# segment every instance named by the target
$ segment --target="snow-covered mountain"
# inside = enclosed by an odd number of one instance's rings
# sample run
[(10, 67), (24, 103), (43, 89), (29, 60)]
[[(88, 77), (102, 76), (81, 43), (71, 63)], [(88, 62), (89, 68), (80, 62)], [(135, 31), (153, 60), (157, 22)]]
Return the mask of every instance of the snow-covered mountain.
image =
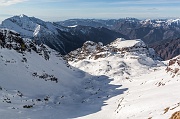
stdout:
[(180, 20), (179, 18), (175, 19), (149, 19), (141, 20), (134, 18), (123, 18), (121, 19), (110, 19), (106, 20), (98, 19), (71, 19), (63, 21), (57, 22), (56, 23), (61, 25), (64, 26), (71, 26), (78, 25), (87, 26), (100, 27), (104, 27), (108, 28), (113, 29), (113, 27), (115, 27), (120, 23), (124, 22), (131, 23), (138, 23), (144, 26), (148, 26), (148, 25), (152, 27), (171, 27), (180, 26)]
[(147, 47), (142, 40), (138, 39), (134, 40), (126, 40), (122, 38), (118, 38), (113, 42), (105, 46), (104, 47), (102, 43), (95, 43), (91, 41), (88, 41), (84, 43), (83, 47), (71, 52), (67, 55), (65, 57), (72, 65), (81, 69), (85, 71), (89, 69), (93, 69), (91, 73), (98, 75), (108, 74), (108, 75), (112, 76), (113, 79), (116, 75), (120, 76), (119, 79), (125, 79), (132, 75), (133, 75), (139, 72), (144, 72), (150, 67), (155, 67), (159, 65), (163, 65), (162, 63), (157, 60), (158, 58), (153, 49)]
[(34, 40), (37, 44), (41, 44), (42, 43), (48, 45), (49, 47), (58, 51), (62, 54), (66, 54), (71, 51), (76, 49), (82, 46), (82, 45), (85, 41), (90, 40), (97, 42), (100, 41), (105, 43), (106, 44), (112, 42), (115, 38), (120, 37), (129, 38), (126, 36), (111, 30), (104, 28), (97, 28), (85, 26), (67, 27), (62, 26), (56, 23), (48, 22), (46, 22), (37, 18), (33, 17), (29, 17), (25, 15), (21, 15), (19, 16), (15, 16), (2, 21), (1, 27), (10, 29), (15, 31), (19, 33), (24, 38), (29, 38)]
[(7, 28), (12, 29), (16, 31), (21, 34), (22, 37), (39, 37), (37, 36), (44, 33), (45, 34), (49, 34), (49, 35), (53, 34), (57, 34), (57, 31), (55, 26), (48, 22), (46, 23), (43, 21), (39, 19), (33, 17), (29, 17), (25, 15), (21, 15), (19, 16), (15, 16), (7, 19), (2, 22), (2, 26)]
[[(25, 15), (21, 15), (19, 16), (15, 16), (7, 19), (3, 21), (1, 27), (2, 27), (6, 28), (11, 29), (19, 33), (24, 38), (30, 38), (34, 40), (35, 42), (39, 44), (42, 43), (46, 44), (52, 48), (58, 51), (65, 52), (64, 49), (63, 42), (59, 39), (57, 35), (58, 35), (58, 29), (63, 29), (63, 27), (59, 26), (58, 27), (58, 28), (52, 24), (53, 23), (43, 21), (34, 17), (29, 17)], [(64, 30), (66, 30), (65, 28)]]

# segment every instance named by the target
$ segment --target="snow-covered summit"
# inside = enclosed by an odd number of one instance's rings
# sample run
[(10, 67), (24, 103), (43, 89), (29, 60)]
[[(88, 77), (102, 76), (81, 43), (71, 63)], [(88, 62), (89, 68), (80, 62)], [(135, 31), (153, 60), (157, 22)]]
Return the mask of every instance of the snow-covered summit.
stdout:
[(4, 20), (1, 25), (1, 28), (6, 28), (11, 29), (17, 32), (21, 35), (21, 37), (25, 38), (29, 38), (33, 40), (38, 44), (42, 44), (41, 43), (45, 44), (54, 49), (62, 53), (66, 53), (65, 48), (63, 43), (62, 40), (64, 37), (59, 34), (63, 33), (61, 34), (65, 33), (62, 31), (66, 29), (65, 28), (60, 26), (60, 25), (57, 26), (50, 22), (46, 22), (37, 18), (33, 17), (29, 17), (25, 15), (20, 15), (18, 16), (14, 16), (10, 18)]
[(40, 35), (42, 35), (44, 33), (50, 34), (57, 33), (56, 28), (52, 23), (46, 22), (43, 21), (37, 18), (33, 17), (29, 17), (25, 15), (20, 15), (18, 16), (14, 16), (3, 21), (2, 23), (2, 27), (3, 27), (7, 28), (12, 29), (21, 34), (21, 36), (26, 37), (30, 37), (28, 38), (34, 37)]
[(176, 19), (171, 19), (167, 20), (167, 24), (170, 25), (180, 25), (180, 18)]
[(170, 27), (174, 27), (178, 26), (179, 28), (180, 24), (180, 19), (178, 18), (176, 19), (151, 19), (141, 20), (140, 23), (144, 26), (150, 25), (150, 26), (159, 28), (162, 27), (166, 28)]

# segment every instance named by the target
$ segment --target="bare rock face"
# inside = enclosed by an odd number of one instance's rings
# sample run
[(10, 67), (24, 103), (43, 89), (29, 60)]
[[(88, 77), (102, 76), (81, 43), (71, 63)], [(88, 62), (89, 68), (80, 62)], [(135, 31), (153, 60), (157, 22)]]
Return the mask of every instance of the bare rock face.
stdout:
[(168, 65), (166, 69), (167, 72), (171, 72), (169, 73), (173, 76), (171, 77), (180, 76), (180, 56), (178, 56), (170, 60), (169, 61)]
[(172, 119), (180, 119), (180, 111), (176, 111), (178, 112), (173, 113), (171, 117), (169, 118)]

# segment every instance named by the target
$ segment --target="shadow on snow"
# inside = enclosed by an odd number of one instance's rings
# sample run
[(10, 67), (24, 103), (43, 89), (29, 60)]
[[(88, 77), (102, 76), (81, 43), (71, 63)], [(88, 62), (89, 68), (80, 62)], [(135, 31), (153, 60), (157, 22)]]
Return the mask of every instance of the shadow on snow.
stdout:
[(76, 100), (74, 104), (70, 105), (66, 105), (63, 110), (62, 113), (61, 112), (61, 110), (59, 110), (59, 114), (62, 114), (61, 119), (63, 118), (64, 119), (81, 117), (86, 116), (91, 114), (96, 113), (100, 111), (102, 107), (107, 105), (106, 102), (109, 99), (113, 97), (125, 93), (123, 92), (128, 90), (128, 88), (122, 88), (121, 89), (122, 85), (114, 85), (109, 83), (114, 79), (111, 79), (108, 77), (104, 75), (98, 76), (92, 76), (91, 74), (90, 78), (85, 78), (82, 84), (81, 90), (80, 92), (79, 92), (82, 97), (80, 99)]

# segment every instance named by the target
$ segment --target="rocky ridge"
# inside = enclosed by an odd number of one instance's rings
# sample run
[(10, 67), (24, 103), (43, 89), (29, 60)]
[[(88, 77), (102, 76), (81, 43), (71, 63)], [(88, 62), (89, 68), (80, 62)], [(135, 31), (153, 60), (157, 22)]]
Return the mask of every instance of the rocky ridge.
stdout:
[(32, 50), (44, 58), (44, 59), (49, 60), (51, 51), (50, 51), (49, 47), (44, 44), (39, 44), (39, 45), (34, 42), (30, 39), (26, 38), (22, 38), (19, 33), (16, 32), (12, 30), (6, 29), (0, 29), (0, 45), (1, 49), (4, 48), (10, 49), (10, 50), (12, 49), (18, 52), (18, 53), (22, 53), (23, 54), (25, 52), (32, 52)]
[(104, 58), (111, 55), (116, 54), (121, 54), (122, 56), (122, 57), (128, 53), (132, 54), (136, 54), (140, 53), (141, 54), (145, 54), (153, 58), (159, 58), (156, 55), (154, 50), (150, 48), (147, 47), (142, 40), (138, 39), (134, 40), (126, 40), (122, 38), (117, 38), (116, 40), (111, 43), (107, 45), (103, 46), (103, 43), (99, 42), (100, 43), (96, 43), (91, 41), (87, 41), (83, 44), (82, 48), (79, 48), (71, 52), (64, 57), (69, 61), (76, 61), (86, 59), (93, 59), (95, 60), (100, 58)]

